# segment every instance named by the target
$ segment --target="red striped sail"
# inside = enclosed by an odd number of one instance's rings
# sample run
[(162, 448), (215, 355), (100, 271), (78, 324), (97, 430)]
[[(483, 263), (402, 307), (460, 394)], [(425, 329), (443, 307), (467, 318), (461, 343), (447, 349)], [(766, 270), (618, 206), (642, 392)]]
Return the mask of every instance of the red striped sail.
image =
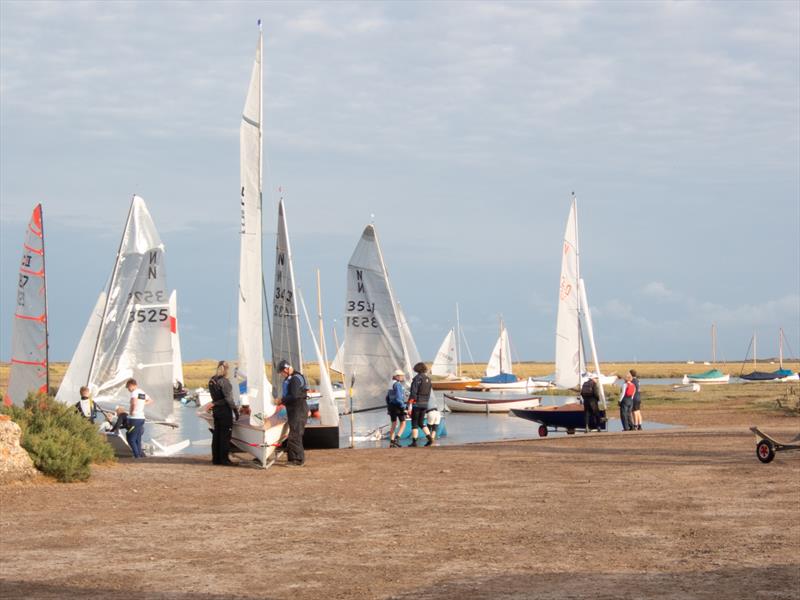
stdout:
[(40, 203), (34, 209), (26, 231), (16, 293), (15, 312), (12, 327), (12, 353), (8, 389), (2, 400), (5, 405), (15, 404), (21, 406), (29, 393), (39, 391), (48, 392), (48, 361), (47, 308), (44, 243), (42, 208)]

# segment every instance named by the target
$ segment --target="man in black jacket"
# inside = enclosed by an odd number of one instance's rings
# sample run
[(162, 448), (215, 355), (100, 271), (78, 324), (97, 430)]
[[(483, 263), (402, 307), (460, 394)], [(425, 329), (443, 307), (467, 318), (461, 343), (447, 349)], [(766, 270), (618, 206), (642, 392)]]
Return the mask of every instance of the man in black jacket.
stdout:
[(303, 442), (303, 436), (308, 413), (306, 380), (302, 374), (294, 370), (287, 360), (281, 360), (278, 365), (278, 370), (285, 378), (283, 383), (281, 400), (286, 409), (289, 429), (287, 440), (287, 452), (288, 466), (303, 466), (305, 462)]
[(228, 373), (228, 363), (224, 361), (219, 361), (216, 373), (209, 381), (209, 391), (213, 401), (209, 406), (213, 410), (214, 426), (212, 440), (212, 462), (217, 465), (234, 466), (238, 464), (229, 460), (229, 455), (233, 421), (239, 419), (239, 412), (233, 400), (231, 384), (227, 377)]

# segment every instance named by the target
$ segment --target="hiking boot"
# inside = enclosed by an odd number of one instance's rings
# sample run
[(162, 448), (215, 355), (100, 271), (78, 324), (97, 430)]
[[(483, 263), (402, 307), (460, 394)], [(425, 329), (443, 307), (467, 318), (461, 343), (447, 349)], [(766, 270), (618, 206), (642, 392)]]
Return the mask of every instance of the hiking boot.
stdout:
[(418, 438), (412, 438), (412, 442), (408, 445), (414, 447), (418, 446), (417, 439)]
[(431, 435), (427, 436), (427, 441), (424, 445), (425, 447), (432, 446), (434, 442), (434, 441)]
[(400, 445), (397, 439), (391, 439), (390, 442), (389, 447), (392, 448), (400, 447)]

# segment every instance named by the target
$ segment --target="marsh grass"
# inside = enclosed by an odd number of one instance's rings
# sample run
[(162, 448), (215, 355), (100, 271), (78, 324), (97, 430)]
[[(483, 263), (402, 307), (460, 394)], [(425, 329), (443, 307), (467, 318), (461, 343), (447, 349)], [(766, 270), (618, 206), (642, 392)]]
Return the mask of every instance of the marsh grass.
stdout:
[[(798, 399), (800, 385), (765, 382), (757, 383), (718, 385), (702, 385), (700, 393), (674, 392), (670, 385), (652, 385), (643, 387), (643, 400), (651, 406), (684, 407), (688, 410), (726, 403), (734, 410), (751, 410), (794, 415), (800, 414)], [(689, 373), (697, 373), (713, 368), (708, 365), (677, 362), (614, 362), (601, 364), (601, 371), (606, 374), (623, 374), (632, 368), (636, 369), (640, 378), (677, 378)], [(216, 367), (217, 360), (205, 359), (184, 364), (184, 385), (190, 389), (206, 386)], [(520, 377), (542, 377), (554, 373), (554, 364), (550, 362), (524, 362), (515, 364), (514, 371)], [(57, 390), (67, 368), (67, 363), (51, 363), (50, 382), (52, 395)], [(485, 363), (462, 364), (463, 376), (479, 378), (483, 375)], [(313, 385), (319, 382), (319, 364), (307, 362), (302, 371)], [(0, 363), (0, 394), (6, 388), (9, 368), (8, 363)], [(723, 372), (738, 375), (741, 368), (740, 364), (717, 365)], [(785, 361), (784, 366), (795, 371), (800, 370), (800, 361)], [(606, 386), (607, 397), (612, 400), (618, 392), (618, 387)], [(773, 370), (779, 368), (768, 361), (761, 361), (760, 368), (764, 370)], [(555, 390), (544, 394), (564, 395), (564, 390)], [(333, 382), (341, 381), (341, 376), (332, 372)], [(266, 364), (268, 378), (271, 374), (271, 365)], [(745, 373), (751, 370), (748, 364)]]

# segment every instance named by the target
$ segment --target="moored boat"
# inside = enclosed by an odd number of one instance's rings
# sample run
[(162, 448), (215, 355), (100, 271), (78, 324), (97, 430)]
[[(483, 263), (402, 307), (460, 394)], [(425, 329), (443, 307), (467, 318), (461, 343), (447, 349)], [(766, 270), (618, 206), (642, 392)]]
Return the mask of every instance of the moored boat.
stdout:
[(463, 412), (486, 413), (492, 412), (505, 413), (514, 408), (526, 408), (539, 406), (541, 402), (541, 397), (528, 396), (519, 398), (483, 398), (460, 395), (444, 394), (446, 405), (454, 412)]
[(553, 382), (545, 380), (538, 380), (531, 377), (523, 379), (517, 379), (516, 376), (511, 375), (511, 379), (502, 380), (502, 377), (509, 374), (503, 374), (503, 375), (491, 378), (482, 378), (478, 383), (464, 387), (468, 391), (502, 391), (523, 390), (528, 392), (532, 390), (549, 388), (554, 387)]
[(730, 375), (723, 373), (717, 369), (713, 369), (700, 373), (688, 375), (684, 375), (682, 382), (684, 384), (694, 383), (713, 384), (725, 384), (729, 383)]
[[(577, 402), (556, 406), (543, 406), (536, 408), (514, 408), (510, 411), (516, 416), (528, 420), (540, 423), (538, 433), (540, 437), (547, 437), (549, 429), (555, 430), (562, 429), (572, 434), (579, 429), (584, 429), (585, 421), (583, 405)], [(601, 422), (600, 429), (605, 431), (607, 427), (606, 410), (600, 409)]]

